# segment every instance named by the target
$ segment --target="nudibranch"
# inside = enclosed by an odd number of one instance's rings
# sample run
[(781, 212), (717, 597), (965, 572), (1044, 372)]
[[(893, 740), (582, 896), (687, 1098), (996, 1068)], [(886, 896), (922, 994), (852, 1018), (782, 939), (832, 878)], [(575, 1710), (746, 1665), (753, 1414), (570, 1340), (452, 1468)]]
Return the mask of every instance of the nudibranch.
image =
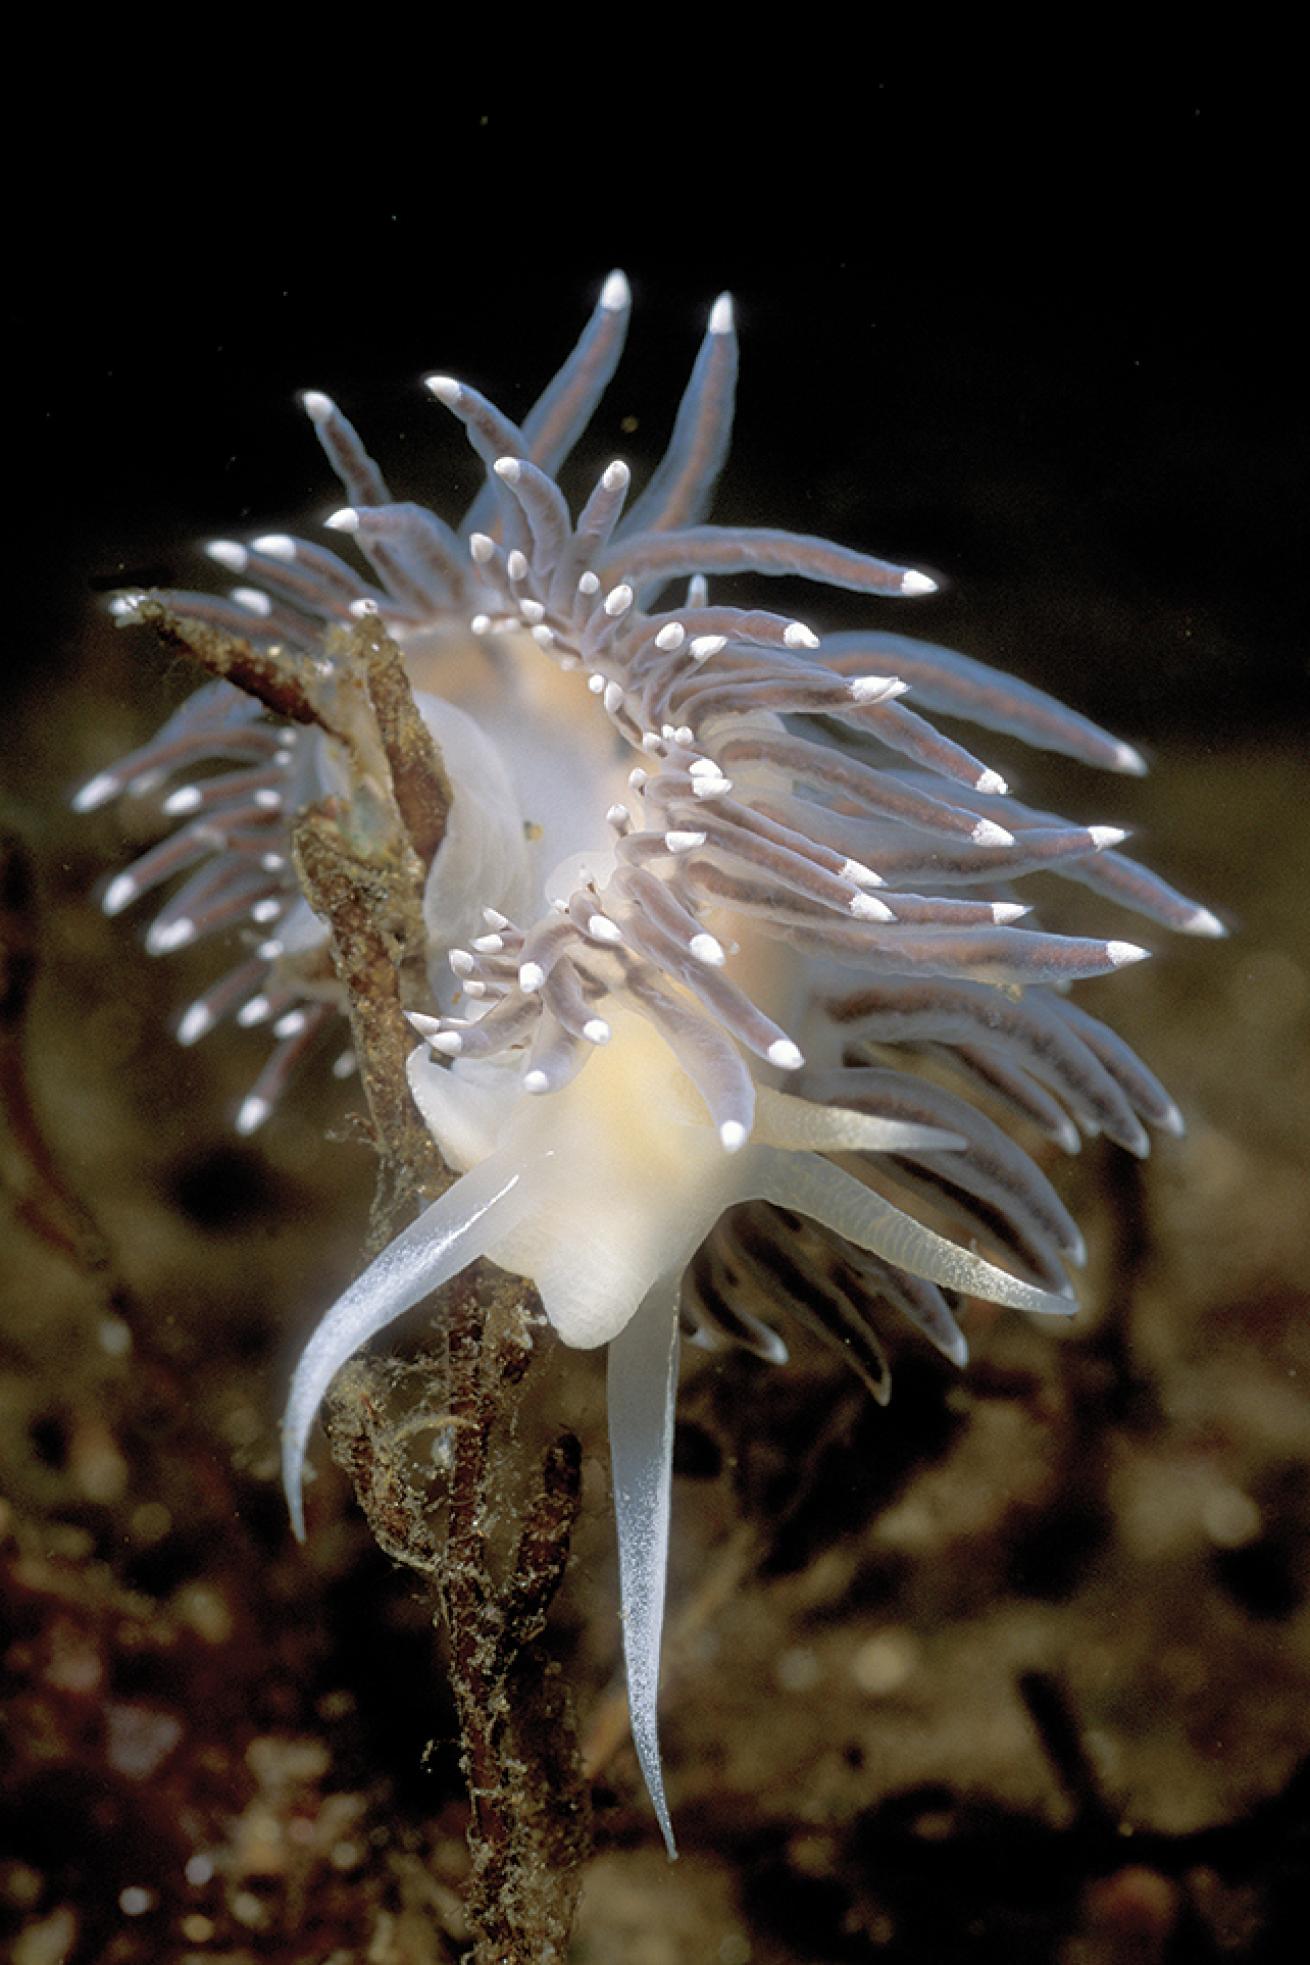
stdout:
[[(374, 611), (400, 647), (453, 788), (449, 822), (425, 890), (433, 1013), (413, 1015), (412, 1094), (456, 1178), (324, 1315), (296, 1367), (285, 1419), (283, 1476), (295, 1532), (303, 1537), (302, 1476), (311, 1426), (336, 1371), (360, 1346), (479, 1257), (530, 1280), (565, 1344), (608, 1348), (608, 1399), (626, 1664), (635, 1751), (671, 1851), (655, 1722), (680, 1333), (785, 1360), (782, 1337), (751, 1305), (790, 1310), (847, 1354), (878, 1398), (888, 1389), (872, 1318), (890, 1304), (957, 1365), (966, 1361), (959, 1298), (1067, 1316), (1083, 1242), (1052, 1184), (1002, 1122), (1024, 1126), (1070, 1151), (1094, 1132), (1144, 1155), (1150, 1126), (1180, 1131), (1178, 1108), (1121, 1039), (1069, 1000), (1068, 986), (1138, 960), (1136, 944), (1040, 932), (1013, 890), (1022, 875), (1047, 870), (1182, 933), (1220, 934), (1217, 918), (1120, 853), (1121, 831), (1072, 824), (1017, 800), (995, 770), (924, 717), (929, 711), (1118, 772), (1141, 773), (1139, 753), (1043, 692), (961, 654), (878, 627), (830, 634), (766, 608), (710, 600), (712, 576), (785, 575), (890, 601), (932, 592), (931, 577), (815, 537), (704, 520), (729, 444), (738, 356), (731, 299), (717, 299), (662, 462), (631, 504), (629, 467), (612, 461), (575, 517), (556, 480), (612, 376), (627, 328), (629, 287), (613, 273), (574, 352), (520, 425), (450, 376), (426, 379), (485, 465), (485, 483), (459, 528), (391, 494), (351, 424), (322, 393), (302, 401), (349, 502), (326, 523), (360, 558), (282, 533), (212, 544), (211, 557), (243, 580), (231, 596), (165, 595), (175, 609), (287, 649), (318, 653), (324, 628)], [(322, 927), (296, 889), (287, 854), (288, 819), (346, 768), (324, 734), (282, 728), (224, 682), (201, 688), (143, 750), (99, 773), (77, 796), (83, 810), (183, 774), (162, 808), (186, 823), (107, 887), (111, 914), (189, 868), (146, 936), (153, 953), (238, 924), (243, 959), (181, 1017), (176, 1035), (191, 1044), (223, 1018), (271, 1025), (278, 1044), (236, 1121), (254, 1131), (309, 1045), (339, 1014)]]

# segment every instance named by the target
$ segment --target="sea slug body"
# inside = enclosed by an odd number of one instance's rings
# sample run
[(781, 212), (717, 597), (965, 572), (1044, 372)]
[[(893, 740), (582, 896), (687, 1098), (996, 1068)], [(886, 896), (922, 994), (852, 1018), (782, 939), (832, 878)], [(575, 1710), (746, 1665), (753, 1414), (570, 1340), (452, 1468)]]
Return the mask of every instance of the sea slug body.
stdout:
[[(738, 351), (731, 301), (717, 300), (663, 460), (635, 501), (627, 464), (610, 462), (576, 516), (555, 481), (617, 365), (631, 304), (626, 280), (613, 273), (575, 350), (520, 426), (462, 380), (427, 378), (485, 466), (485, 484), (458, 529), (417, 505), (396, 502), (341, 410), (316, 391), (303, 404), (349, 501), (327, 523), (363, 562), (283, 533), (213, 544), (210, 557), (242, 580), (231, 596), (165, 595), (176, 610), (280, 647), (319, 655), (323, 627), (374, 611), (401, 648), (454, 793), (424, 901), (433, 1001), (408, 1068), (415, 1101), (458, 1180), (384, 1251), (321, 1320), (295, 1371), (284, 1426), (284, 1481), (297, 1534), (309, 1431), (334, 1373), (358, 1347), (480, 1256), (531, 1279), (565, 1343), (608, 1348), (610, 1428), (633, 1741), (671, 1850), (655, 1726), (679, 1333), (784, 1359), (782, 1339), (732, 1292), (743, 1275), (839, 1345), (881, 1398), (887, 1379), (870, 1316), (890, 1304), (961, 1364), (960, 1295), (1066, 1316), (1083, 1243), (1052, 1185), (1000, 1121), (1032, 1127), (1071, 1151), (1090, 1132), (1145, 1154), (1149, 1125), (1179, 1131), (1177, 1107), (1126, 1044), (1068, 1000), (1067, 986), (1140, 959), (1136, 944), (1041, 933), (1013, 888), (1026, 873), (1050, 870), (1176, 931), (1220, 934), (1215, 917), (1121, 854), (1119, 831), (1073, 825), (1013, 798), (999, 775), (920, 712), (971, 722), (1113, 771), (1141, 772), (1138, 753), (1047, 695), (963, 655), (880, 628), (827, 635), (783, 613), (710, 601), (713, 575), (788, 575), (893, 601), (932, 592), (930, 577), (818, 538), (704, 521), (730, 439)], [(178, 1039), (192, 1044), (224, 1018), (271, 1025), (277, 1046), (237, 1117), (243, 1132), (264, 1123), (297, 1063), (338, 1016), (322, 927), (296, 889), (286, 850), (288, 819), (344, 769), (328, 738), (278, 727), (251, 701), (220, 682), (199, 690), (145, 749), (97, 774), (76, 798), (83, 810), (183, 774), (163, 803), (180, 828), (108, 885), (109, 913), (187, 871), (146, 936), (155, 954), (236, 924), (248, 942), (240, 964), (180, 1016)], [(950, 1091), (915, 1067), (924, 1052), (960, 1084)]]

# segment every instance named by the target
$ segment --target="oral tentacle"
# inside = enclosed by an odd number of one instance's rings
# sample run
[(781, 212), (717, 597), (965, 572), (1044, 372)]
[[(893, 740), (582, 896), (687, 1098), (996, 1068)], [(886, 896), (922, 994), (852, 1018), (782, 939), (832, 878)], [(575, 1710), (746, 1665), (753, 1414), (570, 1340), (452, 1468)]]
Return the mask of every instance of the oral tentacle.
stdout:
[(523, 1168), (493, 1155), (461, 1178), (422, 1213), (378, 1256), (321, 1320), (297, 1362), (283, 1422), (282, 1478), (295, 1535), (303, 1541), (305, 1533), (302, 1491), (305, 1454), (314, 1419), (336, 1372), (365, 1343), (483, 1254), (517, 1225), (536, 1203), (532, 1183)]

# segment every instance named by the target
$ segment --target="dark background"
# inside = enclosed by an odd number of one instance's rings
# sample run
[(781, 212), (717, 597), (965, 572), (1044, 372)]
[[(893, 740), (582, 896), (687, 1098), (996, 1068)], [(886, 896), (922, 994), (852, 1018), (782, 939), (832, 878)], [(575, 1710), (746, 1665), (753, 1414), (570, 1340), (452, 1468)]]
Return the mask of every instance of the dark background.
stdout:
[(222, 143), (208, 124), (164, 121), (145, 99), (89, 134), (88, 166), (63, 194), (39, 171), (11, 211), (13, 364), (9, 431), (18, 520), (8, 662), (31, 677), (76, 654), (93, 594), (131, 579), (194, 582), (196, 539), (324, 515), (333, 493), (293, 395), (307, 385), (337, 392), (397, 485), (451, 512), (474, 481), (467, 452), (417, 377), (436, 367), (466, 375), (520, 416), (568, 348), (610, 264), (627, 268), (637, 299), (628, 356), (583, 455), (588, 468), (621, 451), (641, 469), (666, 430), (714, 293), (729, 286), (738, 298), (743, 357), (737, 438), (719, 514), (813, 529), (945, 572), (949, 595), (916, 610), (915, 631), (963, 644), (1056, 687), (1147, 744), (1304, 716), (1306, 668), (1301, 552), (1308, 436), (1299, 238), (1304, 186), (1290, 105), (1214, 71), (1137, 84), (1054, 77), (1044, 89), (870, 79), (855, 110), (796, 109), (770, 120), (633, 105), (545, 120), (473, 100), (415, 128), (380, 104), (377, 148), (326, 123), (274, 141), (253, 111)]

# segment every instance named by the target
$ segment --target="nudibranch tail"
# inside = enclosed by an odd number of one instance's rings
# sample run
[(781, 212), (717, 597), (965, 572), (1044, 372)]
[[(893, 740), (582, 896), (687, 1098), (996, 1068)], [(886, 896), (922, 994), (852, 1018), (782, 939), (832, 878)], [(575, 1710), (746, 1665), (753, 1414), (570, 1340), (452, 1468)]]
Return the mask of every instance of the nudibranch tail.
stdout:
[(679, 1360), (681, 1271), (673, 1271), (658, 1279), (627, 1326), (609, 1345), (607, 1369), (608, 1416), (618, 1547), (624, 1661), (634, 1750), (671, 1860), (677, 1853), (663, 1784), (657, 1717), (669, 1533), (675, 1417)]
[[(1084, 1244), (1051, 1183), (1009, 1128), (1032, 1128), (1070, 1153), (1095, 1134), (1144, 1155), (1152, 1129), (1181, 1130), (1178, 1108), (1129, 1046), (1067, 999), (1070, 985), (1141, 961), (1136, 942), (1044, 932), (1014, 888), (1032, 872), (1055, 874), (1177, 933), (1222, 934), (1218, 918), (1125, 855), (1118, 827), (1076, 824), (1020, 800), (994, 766), (928, 720), (935, 712), (1116, 773), (1141, 775), (1140, 752), (1040, 689), (954, 651), (877, 628), (826, 635), (790, 614), (710, 599), (709, 575), (789, 576), (899, 604), (934, 592), (932, 575), (814, 536), (708, 520), (731, 431), (738, 357), (732, 300), (717, 298), (663, 458), (636, 497), (625, 461), (608, 462), (576, 517), (555, 476), (594, 414), (622, 351), (632, 296), (612, 272), (571, 356), (520, 423), (450, 374), (425, 379), (481, 461), (485, 481), (458, 525), (395, 499), (347, 416), (321, 391), (301, 400), (348, 501), (327, 523), (344, 554), (282, 532), (211, 544), (210, 559), (241, 580), (229, 595), (166, 594), (170, 607), (328, 679), (343, 677), (340, 627), (368, 615), (398, 644), (449, 779), (449, 813), (424, 894), (431, 1005), (410, 1018), (423, 1041), (408, 1067), (415, 1100), (457, 1180), (349, 1289), (318, 1327), (296, 1371), (286, 1418), (284, 1473), (295, 1532), (304, 1533), (301, 1481), (309, 1429), (334, 1373), (356, 1348), (481, 1255), (536, 1284), (548, 1320), (571, 1346), (610, 1345), (611, 1433), (633, 1742), (671, 1853), (655, 1726), (679, 1324), (710, 1349), (727, 1343), (784, 1362), (774, 1311), (788, 1310), (847, 1356), (877, 1399), (889, 1388), (874, 1315), (889, 1306), (956, 1364), (965, 1362), (962, 1296), (1067, 1317)], [(74, 799), (80, 810), (158, 789), (177, 830), (108, 883), (103, 904), (112, 915), (180, 877), (145, 937), (155, 955), (236, 928), (241, 960), (180, 1016), (178, 1040), (193, 1044), (224, 1019), (272, 1029), (277, 1045), (237, 1117), (243, 1132), (263, 1124), (301, 1058), (340, 1022), (324, 929), (297, 890), (289, 826), (304, 806), (355, 791), (347, 748), (322, 729), (285, 729), (224, 682), (203, 687), (142, 750), (97, 772)]]

